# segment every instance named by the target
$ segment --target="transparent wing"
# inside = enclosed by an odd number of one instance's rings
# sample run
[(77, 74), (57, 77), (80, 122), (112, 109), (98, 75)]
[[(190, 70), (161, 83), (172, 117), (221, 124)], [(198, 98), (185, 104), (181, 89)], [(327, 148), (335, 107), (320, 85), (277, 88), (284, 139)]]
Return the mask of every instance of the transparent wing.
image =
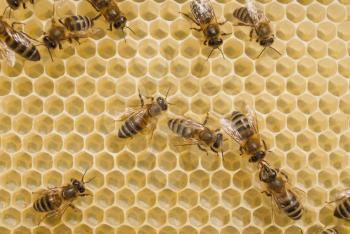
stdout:
[(20, 44), (24, 45), (25, 47), (29, 47), (33, 46), (32, 42), (22, 33), (14, 30), (13, 28), (8, 25), (5, 27), (7, 34), (11, 36), (13, 40)]
[(67, 38), (65, 39), (75, 39), (86, 38), (91, 37), (101, 32), (102, 29), (101, 28), (97, 28), (93, 27), (94, 28), (89, 28), (89, 29), (84, 31), (70, 32), (67, 34)]
[(120, 115), (117, 116), (117, 120), (119, 121), (123, 121), (130, 118), (134, 116), (137, 117), (141, 116), (145, 114), (147, 110), (147, 108), (145, 105), (144, 107), (132, 108), (127, 108), (127, 110)]
[(209, 0), (193, 0), (190, 2), (190, 6), (192, 14), (197, 22), (200, 24), (206, 24), (210, 22), (215, 16), (212, 6)]
[(257, 118), (255, 110), (251, 108), (251, 107), (247, 105), (246, 108), (247, 113), (247, 117), (249, 124), (250, 128), (254, 130), (255, 133), (259, 134), (259, 131)]
[(0, 52), (1, 58), (3, 58), (9, 66), (13, 67), (14, 66), (16, 61), (15, 52), (8, 47), (3, 41), (0, 41)]
[(196, 129), (202, 130), (206, 127), (204, 126), (203, 125), (199, 123), (189, 119), (185, 119), (182, 123), (182, 125), (185, 125), (183, 126), (188, 127)]
[(254, 25), (258, 24), (260, 22), (265, 21), (269, 21), (265, 15), (262, 9), (258, 8), (254, 0), (247, 0), (247, 7), (248, 13)]
[(234, 128), (232, 123), (231, 121), (224, 118), (223, 117), (220, 121), (221, 125), (226, 133), (231, 137), (238, 143), (241, 145), (244, 145), (244, 139), (241, 135), (238, 130)]

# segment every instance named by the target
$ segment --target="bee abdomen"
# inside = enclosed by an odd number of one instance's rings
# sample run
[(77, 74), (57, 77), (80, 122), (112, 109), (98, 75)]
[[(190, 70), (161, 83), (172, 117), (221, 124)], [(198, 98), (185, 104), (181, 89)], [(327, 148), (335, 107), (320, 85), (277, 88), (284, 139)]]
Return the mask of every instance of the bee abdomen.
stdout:
[(64, 24), (67, 29), (68, 30), (72, 32), (80, 31), (84, 31), (87, 30), (93, 26), (93, 20), (86, 16), (82, 16), (78, 15), (76, 16), (70, 16), (65, 18), (64, 20)]
[(235, 17), (241, 21), (245, 23), (252, 23), (248, 11), (246, 7), (242, 7), (240, 8), (239, 8), (235, 10), (234, 9), (233, 16)]
[[(53, 201), (56, 199), (48, 195), (46, 195), (35, 201), (33, 206), (34, 210), (38, 211), (39, 212), (48, 212), (57, 209), (61, 203), (61, 200), (57, 195), (56, 200), (57, 201)], [(57, 200), (58, 198), (59, 200), (59, 201)]]
[(144, 125), (145, 124), (143, 119), (142, 118), (140, 119), (131, 118), (127, 120), (126, 121), (121, 127), (118, 132), (118, 137), (123, 138), (127, 138), (132, 136), (136, 134), (142, 130)]
[(348, 219), (350, 216), (350, 198), (348, 197), (346, 198), (344, 198), (337, 206), (334, 212), (334, 216), (340, 219)]
[(289, 217), (294, 220), (298, 220), (302, 217), (303, 211), (303, 209), (300, 203), (294, 197), (287, 206), (283, 208), (283, 209), (287, 215)]
[(29, 46), (19, 43), (11, 38), (12, 37), (6, 37), (5, 42), (9, 48), (10, 48), (15, 52), (26, 59), (32, 61), (39, 61), (41, 57), (40, 56), (39, 52), (35, 46), (33, 45), (29, 45)]
[(338, 234), (338, 232), (336, 228), (335, 227), (333, 228), (327, 229), (322, 231), (320, 234)]
[(181, 136), (185, 138), (190, 138), (192, 136), (193, 132), (191, 128), (184, 126), (183, 122), (186, 120), (178, 119), (170, 119), (168, 122), (168, 126), (172, 131)]

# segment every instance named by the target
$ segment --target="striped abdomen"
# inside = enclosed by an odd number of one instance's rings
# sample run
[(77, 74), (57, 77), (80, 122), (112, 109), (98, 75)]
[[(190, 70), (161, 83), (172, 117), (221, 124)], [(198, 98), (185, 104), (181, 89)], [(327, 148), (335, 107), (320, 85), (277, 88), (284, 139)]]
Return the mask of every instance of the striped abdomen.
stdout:
[(338, 234), (338, 232), (335, 227), (333, 228), (327, 229), (322, 231), (320, 234)]
[(82, 16), (79, 15), (75, 16), (70, 16), (65, 18), (64, 20), (64, 24), (67, 29), (68, 30), (72, 32), (83, 31), (85, 31), (91, 28), (93, 25), (94, 24), (92, 19), (86, 16)]
[(34, 210), (38, 211), (39, 212), (46, 212), (53, 211), (57, 209), (61, 206), (62, 202), (62, 199), (57, 192), (53, 194), (47, 194), (35, 201), (33, 206)]
[(254, 133), (253, 129), (250, 128), (249, 122), (246, 116), (242, 114), (243, 113), (237, 111), (233, 111), (231, 118), (232, 123), (232, 127), (238, 131), (244, 140), (245, 139), (246, 139), (253, 135)]
[[(41, 57), (40, 56), (39, 52), (35, 46), (33, 45), (35, 44), (30, 43), (28, 45), (21, 42), (17, 40), (14, 40), (11, 36), (7, 35), (5, 38), (5, 42), (8, 47), (21, 56), (26, 59), (32, 61), (39, 61)], [(28, 41), (29, 42), (29, 40), (25, 38), (24, 40)], [(22, 35), (20, 34), (14, 34), (17, 35)]]
[(302, 216), (303, 212), (303, 208), (300, 203), (294, 195), (295, 194), (286, 193), (288, 194), (286, 198), (283, 199), (285, 200), (281, 202), (280, 206), (287, 215), (289, 217), (294, 220), (299, 220)]
[(247, 9), (246, 7), (240, 7), (242, 8), (237, 8), (239, 9), (234, 10), (233, 15), (235, 17), (241, 21), (248, 24), (252, 24), (252, 22)]
[(334, 212), (334, 216), (340, 219), (349, 219), (350, 217), (350, 196), (348, 196), (341, 200), (336, 207)]
[(187, 121), (183, 119), (170, 119), (168, 122), (168, 127), (175, 133), (179, 135), (184, 138), (191, 138), (193, 137), (195, 133), (195, 129), (189, 127), (184, 124)]
[(127, 138), (132, 136), (136, 134), (142, 130), (147, 126), (148, 122), (148, 111), (141, 115), (136, 115), (132, 116), (125, 121), (125, 122), (121, 127), (118, 132), (118, 137), (123, 138)]

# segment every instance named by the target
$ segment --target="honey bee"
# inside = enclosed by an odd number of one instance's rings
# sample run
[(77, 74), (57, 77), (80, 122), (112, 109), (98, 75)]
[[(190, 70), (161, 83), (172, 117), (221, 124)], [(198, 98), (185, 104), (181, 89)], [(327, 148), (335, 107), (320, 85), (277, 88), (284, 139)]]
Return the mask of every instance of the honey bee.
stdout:
[(209, 116), (208, 114), (202, 124), (188, 119), (170, 119), (168, 122), (168, 126), (172, 131), (180, 136), (185, 139), (185, 145), (197, 145), (200, 150), (205, 151), (208, 155), (208, 151), (205, 148), (205, 146), (210, 148), (214, 152), (218, 154), (219, 150), (221, 150), (222, 158), (223, 156), (222, 146), (223, 140), (223, 136), (221, 132), (220, 134), (220, 129), (213, 131), (209, 129), (209, 128), (205, 126), (208, 120)]
[(257, 118), (254, 110), (247, 106), (247, 113), (249, 114), (245, 115), (238, 111), (233, 111), (231, 115), (231, 119), (221, 119), (221, 124), (226, 133), (232, 138), (240, 145), (240, 149), (241, 155), (245, 154), (249, 155), (249, 162), (258, 162), (264, 159), (267, 150), (267, 146), (264, 140), (261, 139), (258, 127)]
[(29, 36), (23, 32), (17, 31), (14, 28), (14, 24), (10, 25), (0, 17), (0, 55), (10, 66), (14, 66), (15, 62), (15, 53), (28, 60), (33, 61), (39, 61), (41, 57), (35, 45), (29, 40)]
[(62, 216), (66, 210), (70, 207), (76, 209), (73, 203), (78, 197), (91, 196), (91, 194), (85, 193), (85, 184), (90, 182), (95, 178), (91, 178), (89, 181), (84, 181), (84, 177), (87, 171), (86, 169), (80, 181), (76, 179), (71, 179), (71, 182), (65, 186), (49, 188), (35, 193), (39, 194), (40, 197), (34, 202), (33, 207), (35, 211), (42, 213), (46, 213), (44, 217), (40, 220), (39, 225), (44, 220), (49, 217), (56, 216)]
[(258, 8), (253, 0), (247, 0), (247, 7), (242, 7), (234, 10), (233, 15), (235, 17), (240, 21), (238, 25), (241, 26), (246, 26), (251, 27), (250, 35), (250, 39), (252, 40), (254, 31), (257, 37), (256, 42), (260, 44), (260, 46), (264, 47), (260, 53), (257, 58), (259, 58), (266, 48), (271, 48), (280, 55), (282, 54), (279, 51), (272, 47), (272, 45), (274, 42), (274, 35), (269, 20), (264, 13), (263, 10), (259, 9)]
[(26, 7), (26, 3), (29, 1), (29, 3), (34, 4), (34, 0), (7, 0), (5, 1), (8, 3), (8, 7), (13, 10), (16, 10), (22, 5), (25, 10)]
[(204, 45), (207, 45), (213, 48), (208, 56), (208, 60), (214, 50), (218, 48), (224, 58), (223, 51), (219, 48), (223, 43), (223, 39), (220, 37), (223, 36), (229, 35), (232, 33), (220, 33), (220, 26), (226, 23), (226, 21), (219, 23), (217, 20), (215, 13), (211, 4), (209, 0), (191, 0), (190, 5), (191, 12), (192, 16), (185, 13), (181, 13), (188, 18), (198, 26), (201, 28), (190, 28), (203, 33), (205, 38)]
[(121, 127), (118, 132), (118, 138), (129, 138), (135, 135), (143, 130), (148, 129), (148, 127), (152, 127), (150, 129), (152, 133), (151, 136), (153, 136), (153, 132), (155, 127), (155, 123), (156, 117), (158, 117), (162, 112), (167, 110), (168, 106), (167, 97), (170, 89), (168, 89), (165, 98), (161, 97), (157, 97), (155, 101), (153, 97), (145, 97), (151, 100), (151, 103), (147, 104), (144, 103), (144, 100), (139, 90), (139, 96), (141, 104), (141, 107), (137, 108), (131, 108), (119, 118), (119, 121), (125, 121)]
[(124, 32), (124, 28), (128, 28), (130, 31), (134, 33), (134, 32), (131, 28), (126, 25), (127, 21), (127, 20), (126, 16), (122, 13), (117, 4), (114, 0), (88, 0), (89, 3), (94, 7), (97, 12), (101, 12), (99, 13), (104, 16), (105, 20), (109, 23), (109, 28), (108, 30), (112, 31), (113, 26), (116, 29), (120, 29)]
[(319, 234), (339, 234), (339, 233), (335, 227), (327, 229), (326, 229), (320, 232)]
[(288, 180), (288, 176), (283, 172), (278, 169), (274, 169), (270, 167), (266, 161), (259, 162), (260, 169), (259, 174), (259, 179), (266, 184), (267, 191), (263, 191), (266, 195), (272, 197), (276, 204), (278, 208), (282, 210), (288, 217), (294, 220), (299, 220), (302, 216), (304, 208), (299, 201), (298, 197), (291, 187), (289, 185)]
[[(79, 39), (83, 38), (87, 38), (92, 36), (98, 33), (101, 29), (92, 27), (93, 25), (93, 21), (99, 17), (96, 17), (91, 19), (87, 17), (83, 16), (71, 16), (59, 21), (60, 24), (57, 23), (54, 17), (55, 13), (53, 13), (52, 23), (47, 33), (44, 33), (43, 42), (49, 53), (52, 61), (53, 60), (51, 50), (57, 48), (62, 49), (62, 41), (68, 40), (71, 44), (73, 40), (79, 43)], [(55, 12), (55, 6), (53, 6), (53, 12)]]
[(330, 203), (336, 202), (337, 205), (336, 206), (334, 212), (334, 216), (337, 218), (345, 220), (350, 221), (350, 189), (349, 189), (340, 193), (337, 197), (335, 201), (329, 202)]

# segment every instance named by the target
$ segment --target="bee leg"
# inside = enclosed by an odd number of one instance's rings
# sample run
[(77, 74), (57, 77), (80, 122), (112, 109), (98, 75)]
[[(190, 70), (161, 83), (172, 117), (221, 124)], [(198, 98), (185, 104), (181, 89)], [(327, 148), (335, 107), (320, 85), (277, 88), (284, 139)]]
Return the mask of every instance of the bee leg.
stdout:
[(288, 181), (288, 176), (285, 172), (281, 171), (279, 172), (284, 176), (287, 181)]
[(183, 15), (189, 19), (193, 22), (198, 26), (199, 26), (201, 25), (188, 14), (186, 13), (178, 12)]
[(233, 34), (231, 33), (224, 33), (224, 32), (220, 34), (223, 36), (227, 36)]
[(207, 45), (207, 40), (205, 40), (203, 44), (206, 45)]
[(38, 224), (38, 226), (47, 218), (53, 216), (56, 212), (55, 210), (54, 212), (50, 212), (44, 215), (40, 220)]
[(65, 25), (61, 18), (57, 20), (60, 22), (58, 23), (61, 23), (64, 27)]
[(242, 26), (253, 27), (254, 29), (254, 25), (252, 24), (248, 24), (241, 22), (240, 22), (236, 25), (234, 26)]
[(143, 98), (139, 89), (138, 88), (138, 93), (141, 104), (141, 108), (142, 107), (144, 106), (144, 102)]
[(91, 21), (95, 21), (96, 20), (100, 17), (101, 17), (101, 14), (98, 14), (98, 15), (92, 18)]
[(208, 155), (208, 151), (199, 144), (197, 144), (198, 148), (202, 151), (206, 152), (207, 156)]
[[(59, 49), (62, 49), (63, 48), (61, 43), (59, 41), (58, 46), (59, 44)], [(71, 41), (70, 42), (71, 44)]]
[(190, 29), (193, 30), (195, 30), (199, 32), (202, 30), (199, 28), (200, 29), (191, 27)]
[(240, 155), (243, 155), (244, 154), (243, 147), (241, 145), (239, 149), (240, 151)]
[(109, 24), (109, 28), (106, 30), (112, 31), (112, 24), (113, 23)]
[(22, 3), (24, 9), (26, 9), (26, 5), (23, 1), (23, 5)]
[(202, 125), (206, 125), (208, 121), (209, 117), (209, 112), (208, 112), (205, 119), (202, 124)]
[(263, 140), (262, 140), (264, 147), (265, 151), (268, 151), (266, 142)]
[(250, 41), (252, 41), (253, 37), (254, 28), (253, 30), (253, 27), (250, 31), (249, 37), (250, 35)]
[(224, 21), (217, 24), (222, 25), (223, 25), (227, 23), (229, 21), (227, 20)]

